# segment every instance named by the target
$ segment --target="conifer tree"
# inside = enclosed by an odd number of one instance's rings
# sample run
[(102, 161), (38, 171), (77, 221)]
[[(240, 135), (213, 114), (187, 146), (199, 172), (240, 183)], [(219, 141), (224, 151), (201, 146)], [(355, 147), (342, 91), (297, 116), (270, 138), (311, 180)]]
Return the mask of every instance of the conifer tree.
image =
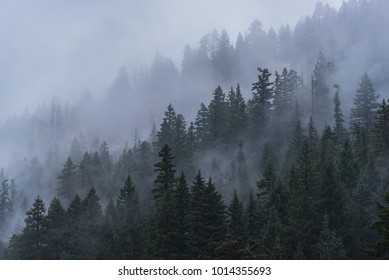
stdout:
[(374, 145), (375, 152), (379, 157), (389, 159), (389, 104), (386, 103), (385, 99), (383, 99), (382, 103), (378, 109), (376, 118), (375, 122), (374, 131), (373, 145)]
[(196, 116), (195, 123), (195, 131), (196, 141), (200, 147), (204, 147), (205, 148), (208, 142), (209, 136), (209, 113), (208, 109), (205, 105), (204, 103), (200, 103), (200, 108)]
[(13, 202), (12, 195), (9, 184), (8, 185), (8, 180), (4, 180), (1, 182), (0, 197), (0, 226), (1, 232), (5, 232), (6, 231), (7, 223), (12, 216), (14, 212)]
[(186, 181), (185, 174), (182, 172), (178, 180), (177, 186), (174, 191), (175, 211), (172, 215), (174, 215), (176, 219), (177, 225), (176, 229), (177, 233), (176, 245), (181, 251), (177, 258), (182, 259), (186, 259), (190, 256), (189, 247), (189, 237), (190, 227), (189, 223), (190, 207), (190, 195), (188, 186)]
[(173, 162), (174, 157), (172, 156), (170, 147), (166, 144), (159, 153), (160, 161), (155, 165), (156, 169), (157, 177), (155, 180), (153, 191), (155, 205), (154, 208), (154, 212), (151, 218), (152, 227), (152, 240), (151, 249), (153, 258), (160, 259), (177, 259), (179, 252), (179, 248), (176, 247), (176, 230), (177, 222), (173, 213), (175, 209), (174, 200), (174, 195), (173, 190), (176, 184), (175, 173), (175, 166)]
[(145, 244), (144, 235), (141, 223), (142, 223), (138, 194), (135, 189), (135, 187), (130, 176), (128, 176), (124, 186), (120, 191), (120, 193), (117, 199), (117, 219), (116, 232), (118, 236), (118, 251), (116, 257), (120, 259), (139, 259), (143, 258)]
[(335, 84), (334, 87), (336, 90), (333, 101), (334, 105), (334, 116), (335, 122), (334, 129), (335, 139), (337, 146), (337, 148), (340, 148), (343, 143), (345, 139), (345, 135), (346, 131), (344, 127), (344, 121), (345, 123), (341, 109), (340, 98), (339, 96), (340, 92), (340, 86), (337, 84)]
[(346, 258), (345, 251), (343, 245), (342, 239), (337, 235), (336, 231), (330, 228), (329, 223), (328, 216), (324, 214), (324, 218), (322, 224), (319, 240), (317, 246), (318, 258), (322, 260), (337, 260)]
[(246, 225), (244, 217), (244, 211), (242, 203), (240, 202), (236, 191), (235, 191), (232, 199), (228, 207), (228, 234), (231, 239), (238, 241), (239, 247), (242, 248), (245, 246), (247, 238), (246, 229)]
[(379, 104), (377, 103), (378, 95), (375, 90), (373, 84), (370, 79), (366, 72), (361, 76), (361, 81), (355, 95), (354, 102), (354, 107), (351, 113), (351, 122), (353, 126), (365, 129), (369, 133), (371, 132), (374, 126), (374, 122), (377, 111)]
[(250, 128), (252, 135), (253, 139), (255, 139), (264, 132), (264, 130), (268, 122), (270, 116), (271, 106), (271, 100), (273, 97), (273, 82), (270, 82), (270, 78), (271, 74), (268, 69), (264, 69), (258, 68), (259, 73), (258, 77), (258, 81), (252, 84), (252, 91), (253, 97), (249, 100), (248, 105), (248, 109), (250, 121)]
[(47, 224), (46, 211), (44, 203), (42, 199), (38, 196), (35, 200), (31, 208), (27, 211), (25, 221), (25, 226), (21, 235), (20, 239), (22, 250), (20, 257), (22, 259), (26, 259), (30, 260), (37, 259), (37, 260), (45, 258), (44, 253), (45, 248), (47, 245), (47, 240), (46, 236), (47, 230)]
[(330, 114), (331, 110), (331, 103), (329, 81), (331, 74), (333, 71), (334, 66), (333, 62), (328, 61), (320, 51), (316, 64), (313, 71), (312, 80), (312, 112), (311, 112), (313, 120), (317, 123), (319, 128), (323, 127), (326, 123), (330, 123), (331, 118)]
[(63, 239), (64, 241), (65, 226), (66, 212), (62, 205), (61, 201), (58, 198), (54, 198), (51, 202), (48, 211), (46, 219), (47, 219), (47, 246), (45, 249), (45, 258), (50, 259), (60, 259), (62, 253), (64, 249), (64, 244)]
[(213, 94), (213, 98), (210, 103), (208, 107), (208, 111), (209, 113), (208, 117), (209, 139), (214, 145), (215, 141), (219, 141), (223, 140), (222, 138), (226, 132), (227, 120), (227, 106), (225, 98), (225, 94), (219, 85), (215, 90)]
[(379, 236), (379, 240), (370, 244), (370, 249), (369, 253), (376, 259), (380, 259), (389, 260), (389, 192), (386, 193), (383, 199), (383, 203), (377, 203), (376, 207), (378, 214), (378, 220), (371, 224), (371, 228), (376, 231)]
[(76, 180), (77, 176), (76, 172), (77, 168), (70, 157), (68, 157), (68, 158), (62, 169), (60, 174), (58, 177), (58, 195), (67, 201), (70, 201), (74, 196), (77, 192), (76, 187)]

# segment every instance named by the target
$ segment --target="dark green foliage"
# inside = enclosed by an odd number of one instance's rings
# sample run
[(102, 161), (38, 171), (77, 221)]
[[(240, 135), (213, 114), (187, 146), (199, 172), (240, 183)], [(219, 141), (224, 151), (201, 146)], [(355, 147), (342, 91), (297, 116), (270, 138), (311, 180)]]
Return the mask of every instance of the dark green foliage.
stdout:
[(194, 181), (191, 191), (191, 212), (189, 220), (191, 225), (190, 234), (190, 250), (191, 254), (190, 258), (195, 259), (213, 259), (223, 257), (218, 255), (216, 250), (220, 242), (224, 239), (226, 231), (226, 226), (225, 221), (226, 217), (225, 208), (221, 195), (216, 190), (210, 178), (206, 184), (199, 171)]
[(177, 232), (176, 239), (176, 247), (180, 249), (180, 253), (176, 258), (182, 259), (186, 259), (190, 256), (189, 245), (190, 223), (189, 225), (190, 205), (190, 195), (188, 186), (186, 181), (185, 174), (182, 172), (178, 180), (177, 186), (174, 192), (175, 209), (174, 210), (175, 212), (171, 215), (175, 217), (177, 225), (175, 231)]
[(65, 237), (64, 235), (65, 231), (66, 216), (66, 212), (62, 205), (61, 201), (57, 198), (54, 198), (51, 203), (48, 209), (47, 218), (46, 216), (47, 222), (47, 246), (45, 249), (45, 254), (47, 259), (60, 259), (61, 255), (64, 250), (64, 243), (63, 241)]
[(27, 211), (25, 221), (25, 227), (20, 235), (14, 235), (11, 239), (8, 250), (8, 258), (13, 259), (22, 259), (33, 260), (46, 259), (45, 251), (47, 244), (47, 222), (46, 211), (44, 203), (40, 197), (38, 196), (35, 200), (31, 208)]
[(232, 87), (227, 97), (227, 124), (228, 136), (230, 141), (234, 140), (239, 137), (241, 137), (246, 128), (246, 121), (247, 117), (246, 110), (246, 105), (245, 101), (242, 96), (239, 83), (238, 83), (235, 91)]
[(227, 227), (228, 237), (233, 240), (236, 240), (239, 248), (242, 249), (245, 247), (247, 239), (246, 228), (246, 223), (244, 215), (244, 211), (242, 203), (240, 202), (236, 192), (234, 192), (233, 198), (229, 205), (227, 213), (228, 213), (228, 218)]
[(265, 128), (270, 117), (271, 101), (273, 97), (273, 82), (270, 82), (270, 78), (271, 74), (268, 69), (264, 69), (258, 68), (259, 73), (258, 77), (258, 81), (252, 84), (252, 98), (248, 102), (249, 126), (251, 135), (253, 139), (256, 139), (259, 135), (263, 134)]
[(117, 242), (118, 247), (114, 258), (121, 259), (143, 259), (145, 252), (145, 241), (142, 223), (142, 215), (140, 207), (138, 195), (135, 189), (135, 187), (130, 176), (128, 176), (124, 186), (120, 191), (120, 193), (117, 199), (116, 210), (111, 206), (107, 210), (111, 211), (106, 219), (106, 226), (113, 225), (115, 232), (115, 238), (114, 242)]
[[(111, 154), (107, 142), (94, 141), (90, 150), (75, 138), (71, 145), (70, 156), (61, 168), (59, 150), (54, 151), (46, 162), (35, 157), (25, 166), (34, 174), (22, 180), (22, 184), (32, 185), (31, 192), (42, 190), (53, 182), (58, 173), (58, 194), (62, 200), (53, 198), (46, 215), (43, 201), (39, 196), (31, 209), (27, 209), (26, 194), (17, 193), (13, 179), (9, 185), (2, 170), (0, 174), (0, 223), (1, 237), (10, 239), (3, 255), (0, 243), (0, 258), (17, 259), (345, 259), (365, 259), (368, 251), (375, 258), (387, 258), (385, 208), (380, 201), (377, 219), (374, 203), (379, 194), (387, 191), (385, 183), (388, 177), (388, 106), (385, 100), (376, 108), (374, 86), (365, 74), (362, 79), (351, 115), (352, 125), (350, 130), (343, 117), (340, 99), (340, 86), (336, 85), (332, 108), (330, 93), (333, 65), (320, 54), (312, 77), (312, 100), (307, 96), (308, 88), (294, 70), (283, 69), (282, 73), (275, 72), (274, 80), (268, 69), (258, 68), (258, 80), (252, 84), (252, 98), (246, 103), (239, 84), (226, 95), (220, 86), (216, 87), (208, 107), (202, 102), (194, 122), (187, 124), (183, 115), (176, 112), (169, 103), (159, 130), (154, 126), (148, 140), (140, 140), (136, 132), (133, 148), (126, 145), (120, 155), (115, 141)], [(209, 34), (202, 40), (198, 51), (186, 47), (182, 78), (214, 76), (225, 86), (241, 69), (247, 69), (251, 62), (234, 61), (246, 50), (255, 47), (254, 57), (263, 50), (275, 45), (277, 37), (275, 33), (262, 31), (260, 22), (255, 22), (246, 37), (238, 36), (235, 52), (226, 32)], [(67, 115), (73, 111), (64, 112), (56, 103), (53, 107), (50, 135), (56, 144), (69, 123)], [(159, 56), (153, 66), (155, 73), (161, 74), (167, 65)], [(200, 172), (195, 175), (200, 166), (210, 178), (206, 183)], [(185, 97), (194, 98), (193, 89), (184, 88)], [(285, 52), (285, 38), (280, 38), (279, 52)], [(27, 212), (24, 228), (16, 222)], [(208, 69), (203, 73), (198, 73), (196, 62)], [(47, 179), (46, 175), (52, 170), (61, 171)], [(192, 83), (193, 88), (203, 91), (203, 85)], [(194, 178), (193, 183), (189, 189), (186, 178)], [(245, 73), (242, 85), (250, 84)], [(21, 233), (11, 237), (13, 227)], [(129, 109), (124, 101), (121, 112)], [(44, 192), (48, 198), (56, 194)], [(152, 88), (158, 88), (154, 80)], [(182, 173), (176, 178), (176, 170)], [(227, 207), (222, 200), (230, 202)]]
[(223, 91), (219, 85), (215, 90), (213, 94), (213, 98), (210, 103), (208, 107), (208, 113), (209, 111), (208, 120), (209, 141), (212, 143), (216, 143), (220, 141), (225, 134), (227, 129), (227, 103), (225, 99), (225, 95)]
[(153, 258), (160, 259), (176, 259), (180, 253), (180, 248), (177, 248), (175, 242), (177, 233), (176, 230), (177, 222), (174, 215), (175, 209), (174, 192), (174, 188), (176, 184), (175, 171), (173, 161), (174, 158), (171, 153), (171, 149), (166, 144), (159, 153), (160, 161), (155, 165), (156, 169), (157, 177), (155, 181), (155, 185), (153, 191), (155, 204), (154, 209), (154, 213), (151, 218), (152, 230), (151, 250)]
[(384, 197), (383, 203), (377, 203), (378, 220), (371, 224), (371, 228), (376, 231), (379, 236), (379, 240), (370, 244), (370, 252), (369, 250), (370, 255), (376, 259), (380, 259), (389, 260), (389, 192), (387, 192)]
[(323, 218), (322, 226), (319, 239), (317, 246), (318, 255), (318, 259), (323, 260), (340, 260), (346, 258), (342, 240), (338, 235), (337, 237), (336, 231), (331, 229), (329, 226), (328, 216), (324, 214), (324, 220)]

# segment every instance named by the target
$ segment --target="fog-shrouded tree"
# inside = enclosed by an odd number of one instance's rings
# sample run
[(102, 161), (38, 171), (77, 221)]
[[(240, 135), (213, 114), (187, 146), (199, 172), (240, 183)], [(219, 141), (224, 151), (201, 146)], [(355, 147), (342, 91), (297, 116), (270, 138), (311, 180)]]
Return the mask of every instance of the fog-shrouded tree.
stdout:
[(59, 196), (64, 199), (68, 202), (72, 199), (77, 192), (76, 186), (77, 178), (77, 172), (76, 174), (77, 167), (73, 162), (71, 158), (69, 156), (66, 162), (67, 163), (65, 163), (61, 172), (58, 176), (58, 188), (57, 186), (58, 194)]
[(273, 82), (270, 81), (271, 74), (267, 68), (263, 69), (258, 67), (258, 80), (252, 84), (252, 98), (248, 102), (248, 108), (249, 122), (250, 132), (253, 139), (255, 139), (261, 135), (264, 131), (269, 120), (272, 106), (271, 101), (273, 97), (274, 92), (273, 91), (274, 89)]
[(374, 122), (377, 112), (379, 105), (377, 101), (378, 95), (375, 90), (374, 86), (370, 78), (366, 72), (361, 76), (361, 81), (355, 95), (354, 102), (354, 107), (351, 112), (351, 123), (354, 127), (363, 128), (369, 133), (371, 132), (374, 126)]

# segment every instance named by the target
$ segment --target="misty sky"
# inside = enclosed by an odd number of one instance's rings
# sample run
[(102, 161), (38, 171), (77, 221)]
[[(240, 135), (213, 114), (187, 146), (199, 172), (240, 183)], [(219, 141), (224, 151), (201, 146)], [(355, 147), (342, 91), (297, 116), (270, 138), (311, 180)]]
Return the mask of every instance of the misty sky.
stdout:
[[(214, 29), (226, 29), (234, 42), (238, 32), (245, 32), (253, 20), (258, 19), (262, 22), (266, 30), (272, 26), (277, 30), (283, 24), (289, 23), (293, 26), (298, 20), (306, 15), (311, 15), (317, 1), (311, 0), (193, 0), (188, 1), (170, 0), (161, 1), (155, 0), (136, 1), (132, 0), (121, 0), (109, 1), (101, 0), (69, 1), (53, 0), (24, 0), (12, 1), (0, 0), (0, 120), (14, 113), (19, 114), (28, 104), (29, 110), (34, 110), (36, 105), (45, 99), (51, 101), (52, 96), (58, 96), (61, 101), (70, 101), (86, 87), (90, 89), (93, 95), (104, 93), (114, 78), (120, 66), (124, 65), (130, 70), (137, 69), (142, 63), (147, 66), (157, 51), (162, 55), (173, 58), (176, 63), (180, 63), (184, 46), (189, 44), (195, 47), (202, 36)], [(342, 0), (323, 1), (338, 9)]]

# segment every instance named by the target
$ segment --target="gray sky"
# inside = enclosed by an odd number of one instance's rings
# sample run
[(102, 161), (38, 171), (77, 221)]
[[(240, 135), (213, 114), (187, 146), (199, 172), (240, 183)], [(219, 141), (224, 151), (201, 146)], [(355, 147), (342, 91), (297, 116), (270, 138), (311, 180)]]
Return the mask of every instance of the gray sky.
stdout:
[[(44, 99), (57, 95), (63, 101), (70, 100), (79, 94), (84, 87), (89, 87), (94, 95), (105, 91), (121, 66), (137, 68), (142, 63), (148, 65), (157, 51), (164, 56), (172, 57), (176, 63), (180, 62), (184, 45), (189, 44), (196, 47), (201, 37), (214, 29), (226, 29), (234, 42), (239, 31), (244, 32), (253, 20), (258, 19), (263, 23), (266, 30), (272, 26), (277, 30), (283, 24), (289, 23), (293, 26), (303, 16), (312, 14), (317, 1), (311, 0), (186, 0), (145, 0), (141, 1), (129, 0), (86, 0), (82, 1), (72, 0), (65, 1), (61, 0), (0, 0), (0, 119), (14, 113), (20, 113), (27, 105), (31, 111)], [(338, 9), (342, 0), (323, 1)]]

